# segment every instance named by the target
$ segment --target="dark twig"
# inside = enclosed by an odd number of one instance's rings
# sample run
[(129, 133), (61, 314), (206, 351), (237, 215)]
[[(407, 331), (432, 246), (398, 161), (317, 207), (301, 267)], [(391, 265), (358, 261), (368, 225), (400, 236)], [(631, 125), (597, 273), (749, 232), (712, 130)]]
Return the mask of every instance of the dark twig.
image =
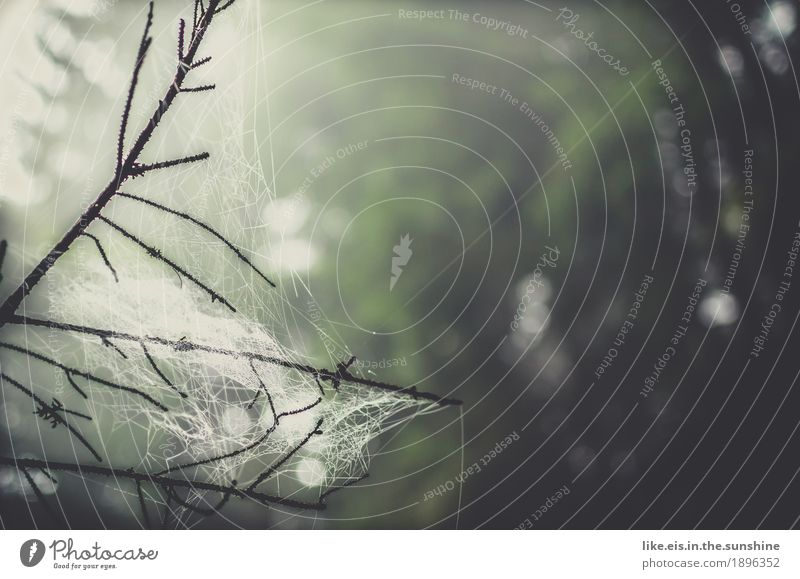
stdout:
[[(180, 497), (175, 489), (166, 487), (164, 490), (175, 502), (186, 509), (204, 517), (208, 517), (220, 511), (229, 500), (231, 495), (230, 491), (223, 493), (223, 497), (215, 506), (208, 508), (203, 508), (189, 503), (188, 500), (185, 500)], [(233, 480), (230, 487), (235, 487), (237, 483)]]
[(84, 391), (78, 386), (74, 379), (70, 371), (65, 371), (65, 374), (70, 384), (76, 392), (77, 391), (84, 399), (88, 399), (88, 397)]
[(260, 388), (253, 399), (246, 408), (251, 409), (254, 405), (262, 390), (267, 397), (270, 408), (274, 419), (274, 423), (277, 425), (278, 419), (272, 398), (267, 388), (255, 367), (254, 360), (249, 358), (249, 364), (254, 375), (259, 383)]
[(220, 13), (234, 4), (236, 0), (227, 0), (229, 1), (215, 10), (215, 14), (219, 14)]
[(41, 34), (36, 34), (36, 41), (38, 49), (51, 61), (66, 71), (72, 69), (75, 64), (72, 59), (58, 54), (53, 50), (45, 37)]
[(177, 48), (178, 57), (178, 61), (181, 62), (184, 56), (185, 33), (185, 29), (186, 23), (182, 17), (179, 21), (178, 44), (178, 50)]
[(320, 404), (324, 400), (320, 396), (316, 401), (305, 406), (297, 409), (280, 413), (277, 417), (279, 419), (286, 416), (290, 416), (300, 414), (309, 410), (315, 407)]
[(348, 371), (340, 368), (336, 371), (319, 368), (253, 352), (239, 351), (199, 344), (184, 339), (172, 340), (156, 336), (137, 336), (121, 332), (33, 318), (15, 315), (7, 323), (27, 325), (33, 327), (41, 327), (95, 336), (105, 339), (113, 338), (117, 340), (152, 343), (173, 348), (177, 351), (195, 351), (219, 354), (237, 359), (254, 360), (287, 368), (319, 378), (322, 382), (335, 380), (392, 392), (396, 394), (411, 396), (416, 399), (426, 400), (441, 406), (461, 405), (462, 401), (452, 398), (444, 398), (432, 393), (420, 391), (413, 387), (407, 388), (354, 376)]
[(264, 435), (259, 438), (248, 445), (235, 450), (228, 453), (182, 465), (177, 465), (156, 473), (158, 475), (163, 475), (178, 470), (182, 471), (186, 469), (209, 464), (237, 456), (257, 447), (263, 443), (277, 428), (281, 417), (299, 414), (313, 408), (323, 401), (321, 397), (314, 402), (301, 408), (274, 415), (274, 423), (265, 431)]
[(101, 341), (104, 347), (109, 347), (115, 350), (122, 358), (127, 360), (128, 356), (117, 346), (110, 341), (107, 337), (101, 337)]
[(180, 91), (186, 93), (195, 92), (200, 92), (211, 91), (216, 89), (216, 84), (211, 84), (209, 85), (205, 85), (194, 87), (184, 88)]
[(10, 466), (19, 469), (36, 469), (43, 468), (53, 472), (69, 472), (76, 473), (82, 476), (91, 475), (96, 475), (119, 478), (134, 481), (148, 482), (163, 487), (193, 489), (232, 494), (233, 497), (251, 499), (268, 506), (274, 504), (292, 508), (318, 510), (325, 510), (325, 503), (308, 503), (287, 498), (265, 494), (251, 489), (241, 489), (235, 486), (224, 486), (203, 481), (179, 479), (137, 472), (131, 469), (120, 469), (81, 464), (45, 461), (38, 459), (11, 457), (0, 457), (0, 465)]
[(3, 279), (2, 270), (7, 250), (7, 241), (4, 239), (0, 241), (0, 283)]
[(250, 444), (225, 454), (201, 460), (186, 464), (176, 465), (156, 473), (156, 476), (164, 475), (179, 470), (183, 471), (187, 469), (217, 462), (240, 455), (262, 444), (276, 428), (277, 424), (274, 423), (262, 436)]
[(154, 3), (151, 1), (148, 8), (147, 20), (138, 50), (124, 109), (121, 122), (118, 140), (117, 162), (116, 173), (122, 175), (125, 136), (129, 120), (132, 103), (138, 82), (139, 75), (148, 50), (152, 42), (152, 38), (149, 35), (153, 20)]
[[(102, 210), (115, 195), (125, 181), (145, 171), (204, 158), (200, 156), (188, 157), (181, 160), (149, 165), (140, 163), (139, 158), (164, 116), (180, 93), (187, 75), (192, 69), (197, 52), (220, 4), (220, 0), (209, 0), (207, 9), (196, 3), (192, 35), (183, 57), (179, 62), (173, 79), (149, 120), (137, 137), (126, 155), (124, 151), (124, 142), (129, 120), (129, 105), (123, 112), (117, 150), (117, 165), (112, 179), (72, 226), (5, 300), (0, 306), (0, 327), (6, 324), (15, 313), (23, 300), (41, 280), (62, 255), (66, 253), (74, 242), (99, 216)], [(126, 102), (131, 101), (135, 92), (142, 61), (150, 45), (150, 30), (152, 19), (152, 1), (149, 6), (148, 16), (138, 53)]]
[(320, 377), (318, 373), (314, 373), (313, 377), (321, 395), (324, 396), (325, 394), (324, 389), (320, 381)]
[(324, 501), (325, 498), (338, 491), (356, 484), (367, 478), (370, 474), (366, 473), (358, 477), (350, 480), (339, 486), (330, 488), (320, 495), (320, 501)]
[(134, 200), (188, 221), (206, 231), (222, 242), (245, 264), (272, 287), (276, 287), (274, 283), (263, 274), (238, 248), (212, 227), (186, 213), (175, 210), (157, 202), (146, 199), (136, 195), (129, 194), (122, 192), (118, 192), (117, 196)]
[[(70, 425), (66, 418), (59, 413), (63, 406), (59, 409), (56, 404), (50, 405), (32, 391), (17, 381), (11, 378), (4, 373), (0, 372), (0, 378), (3, 382), (7, 382), (31, 398), (36, 403), (38, 408), (35, 413), (45, 419), (50, 420), (54, 427), (58, 425), (63, 425), (86, 449), (90, 451), (98, 462), (102, 462), (102, 458), (84, 436)], [(91, 418), (81, 414), (81, 416), (91, 420)]]
[[(134, 481), (145, 525), (152, 526), (143, 488), (144, 481), (153, 484), (157, 496), (161, 490), (165, 496), (164, 528), (169, 522), (171, 504), (178, 504), (178, 517), (188, 510), (207, 517), (222, 508), (232, 496), (254, 500), (265, 505), (278, 504), (295, 508), (322, 510), (325, 506), (322, 500), (332, 493), (363, 480), (367, 475), (349, 481), (322, 494), (318, 503), (308, 503), (258, 492), (256, 488), (275, 474), (316, 435), (321, 435), (321, 419), (302, 441), (276, 460), (245, 489), (239, 489), (235, 480), (227, 486), (209, 482), (167, 477), (167, 473), (206, 465), (242, 454), (260, 445), (278, 428), (281, 418), (309, 411), (323, 401), (327, 381), (335, 392), (345, 383), (374, 388), (433, 402), (442, 406), (456, 404), (460, 401), (417, 391), (416, 387), (404, 388), (354, 376), (349, 370), (357, 358), (336, 364), (335, 370), (322, 369), (263, 354), (230, 350), (192, 343), (183, 338), (177, 341), (159, 337), (141, 336), (56, 322), (39, 320), (15, 315), (24, 299), (79, 237), (85, 236), (93, 240), (104, 263), (118, 283), (119, 278), (99, 239), (86, 231), (91, 224), (100, 220), (175, 271), (182, 285), (184, 277), (235, 313), (235, 308), (225, 298), (138, 237), (102, 215), (103, 208), (117, 195), (134, 199), (193, 223), (221, 240), (246, 264), (272, 286), (276, 286), (246, 258), (243, 253), (212, 228), (187, 214), (158, 203), (120, 192), (123, 183), (154, 171), (202, 161), (210, 157), (208, 152), (145, 164), (139, 157), (179, 94), (207, 92), (216, 89), (216, 84), (183, 87), (189, 72), (211, 60), (210, 56), (195, 61), (195, 57), (214, 16), (231, 7), (236, 0), (195, 0), (191, 33), (187, 44), (186, 20), (179, 20), (177, 44), (177, 68), (171, 84), (126, 154), (125, 145), (133, 101), (145, 59), (152, 43), (153, 1), (149, 3), (147, 19), (140, 42), (122, 114), (117, 145), (116, 166), (112, 179), (75, 223), (0, 306), (0, 328), (8, 323), (51, 328), (98, 337), (104, 346), (114, 348), (124, 359), (128, 357), (112, 340), (136, 341), (140, 345), (147, 361), (161, 380), (185, 399), (187, 394), (179, 391), (158, 365), (146, 345), (157, 344), (182, 352), (211, 352), (248, 361), (259, 383), (255, 397), (247, 408), (252, 408), (261, 392), (265, 392), (274, 420), (273, 425), (259, 438), (246, 446), (221, 455), (169, 468), (156, 474), (70, 463), (55, 463), (38, 460), (0, 457), (0, 465), (9, 465), (21, 470), (46, 509), (50, 508), (30, 474), (29, 469), (39, 469), (53, 481), (50, 470), (75, 473), (83, 477), (95, 474)], [(319, 390), (320, 398), (304, 407), (277, 413), (274, 402), (255, 365), (256, 360), (311, 375)], [(92, 420), (91, 416), (66, 408), (56, 397), (48, 404), (30, 389), (0, 372), (0, 378), (29, 396), (35, 404), (34, 414), (54, 426), (63, 426), (102, 463), (102, 458), (82, 435), (69, 422), (70, 417)], [(165, 407), (141, 391), (101, 379), (21, 347), (0, 343), (0, 347), (23, 353), (62, 370), (75, 391), (85, 398), (86, 394), (75, 380), (76, 376), (141, 396), (165, 411)], [(220, 493), (222, 498), (215, 507), (208, 509), (189, 503), (193, 496), (183, 499), (178, 489), (194, 490), (202, 500), (201, 491)], [(0, 243), (0, 281), (7, 242)]]
[(201, 0), (194, 0), (193, 21), (193, 27), (192, 38), (193, 38), (198, 25), (198, 16), (202, 17), (202, 4)]
[(92, 417), (79, 412), (66, 409), (61, 401), (54, 397), (51, 404), (42, 406), (33, 412), (34, 414), (45, 420), (49, 420), (53, 428), (57, 427), (60, 423), (60, 417), (59, 412), (92, 421)]
[(148, 172), (152, 171), (176, 166), (184, 164), (189, 164), (205, 160), (210, 156), (208, 152), (204, 152), (202, 153), (181, 158), (149, 164), (144, 164), (136, 163), (132, 168), (129, 175), (132, 179), (143, 175)]
[(219, 301), (235, 313), (237, 309), (222, 296), (189, 273), (170, 259), (164, 256), (161, 251), (150, 246), (143, 242), (139, 238), (100, 214), (99, 219), (107, 224), (126, 238), (132, 241), (141, 247), (153, 258), (166, 264), (181, 275), (187, 278), (212, 297), (212, 302)]
[(108, 268), (111, 272), (116, 282), (119, 283), (119, 278), (117, 273), (115, 269), (110, 262), (104, 249), (101, 243), (97, 237), (93, 235), (83, 231), (82, 236), (89, 238), (93, 240), (104, 263)]
[(131, 387), (122, 385), (99, 377), (87, 372), (67, 366), (28, 348), (21, 347), (8, 343), (0, 342), (0, 348), (6, 349), (17, 352), (48, 364), (65, 372), (69, 380), (75, 389), (85, 398), (88, 396), (74, 383), (73, 376), (74, 375), (110, 388), (126, 392), (143, 398), (161, 410), (167, 412), (168, 408), (141, 390)]

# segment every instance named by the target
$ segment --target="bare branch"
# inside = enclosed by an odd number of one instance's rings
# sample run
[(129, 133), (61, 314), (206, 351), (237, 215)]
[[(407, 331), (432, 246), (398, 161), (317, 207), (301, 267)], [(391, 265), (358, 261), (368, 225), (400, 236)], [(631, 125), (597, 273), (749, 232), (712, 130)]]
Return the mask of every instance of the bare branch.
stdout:
[(266, 394), (268, 401), (275, 423), (277, 423), (278, 419), (272, 398), (266, 386), (263, 382), (254, 364), (254, 359), (249, 359), (248, 361), (254, 375), (259, 383), (260, 388), (253, 399), (249, 404), (247, 408), (250, 409), (254, 406), (262, 390)]
[(163, 511), (162, 520), (162, 529), (166, 529), (172, 512), (171, 507), (173, 500), (172, 495), (165, 490), (166, 498)]
[(160, 369), (151, 355), (148, 350), (145, 343), (141, 342), (141, 346), (146, 358), (153, 369), (156, 373), (162, 380), (166, 384), (183, 398), (185, 399), (189, 396), (185, 393), (180, 391), (168, 378)]
[(21, 469), (22, 472), (37, 498), (53, 521), (58, 524), (61, 524), (61, 518), (52, 510), (43, 493), (32, 477), (27, 469)]
[[(122, 117), (121, 128), (117, 150), (117, 167), (111, 180), (73, 225), (5, 300), (0, 307), (0, 328), (16, 313), (21, 303), (64, 253), (68, 251), (74, 241), (99, 217), (100, 213), (127, 179), (140, 175), (142, 171), (173, 165), (177, 162), (158, 163), (154, 165), (141, 165), (138, 160), (144, 148), (150, 140), (165, 114), (170, 108), (181, 90), (187, 74), (193, 67), (196, 54), (216, 12), (220, 0), (209, 0), (207, 11), (201, 1), (196, 0), (192, 36), (184, 56), (179, 61), (174, 78), (145, 126), (136, 138), (126, 156), (122, 154), (131, 106), (126, 104)], [(128, 92), (126, 103), (131, 103), (144, 57), (151, 44), (150, 32), (153, 6), (151, 1), (143, 36), (140, 44), (131, 85)], [(202, 155), (179, 160), (178, 163), (202, 159)]]
[(273, 424), (265, 431), (264, 435), (248, 445), (225, 454), (182, 465), (177, 465), (155, 474), (161, 475), (178, 470), (183, 470), (194, 467), (213, 463), (237, 456), (257, 447), (265, 441), (277, 428), (280, 422), (280, 418), (287, 416), (299, 414), (313, 408), (323, 401), (321, 397), (315, 402), (300, 408), (275, 415), (272, 407), (274, 418)]
[(212, 302), (219, 301), (235, 313), (237, 309), (222, 296), (179, 266), (173, 261), (163, 255), (160, 250), (153, 248), (142, 241), (137, 237), (100, 214), (99, 219), (120, 233), (126, 238), (134, 242), (141, 247), (152, 257), (157, 260), (161, 261), (183, 276), (187, 278), (200, 288), (211, 296)]
[(127, 360), (128, 356), (117, 346), (113, 343), (106, 337), (101, 337), (101, 341), (103, 346), (111, 348), (115, 350), (122, 358)]
[(133, 99), (136, 89), (140, 72), (148, 50), (152, 42), (152, 38), (149, 35), (153, 20), (153, 15), (154, 5), (152, 1), (149, 3), (147, 19), (143, 34), (140, 43), (134, 67), (123, 113), (119, 132), (117, 158), (116, 174), (121, 177), (123, 164), (123, 153), (125, 136), (127, 129)]
[(33, 413), (44, 420), (49, 420), (53, 428), (57, 427), (60, 423), (59, 418), (59, 412), (92, 421), (91, 417), (85, 414), (79, 412), (66, 409), (61, 401), (54, 397), (52, 403), (48, 405), (41, 406)]
[[(56, 401), (51, 405), (46, 402), (32, 391), (17, 381), (11, 378), (4, 373), (0, 372), (0, 378), (3, 382), (7, 382), (31, 398), (36, 403), (38, 407), (35, 412), (38, 416), (51, 421), (52, 426), (62, 425), (67, 428), (72, 435), (88, 450), (90, 451), (98, 462), (102, 462), (102, 458), (84, 436), (70, 425), (66, 418), (59, 413), (64, 407), (58, 408)], [(81, 416), (91, 420), (91, 417)]]
[(285, 411), (277, 415), (278, 420), (279, 419), (286, 416), (290, 416), (300, 414), (309, 410), (315, 407), (320, 404), (324, 400), (320, 396), (316, 401), (305, 406), (294, 410), (289, 411)]
[(184, 56), (185, 27), (186, 24), (184, 19), (182, 17), (179, 21), (178, 44), (178, 50), (177, 48), (178, 55), (178, 59), (179, 63), (183, 60)]
[(75, 64), (72, 59), (58, 54), (52, 48), (43, 34), (40, 33), (36, 35), (36, 42), (39, 49), (43, 54), (46, 57), (51, 61), (66, 71), (74, 68)]
[(78, 386), (74, 379), (70, 371), (65, 371), (65, 374), (70, 384), (76, 392), (77, 391), (84, 399), (88, 399), (88, 397), (84, 391)]
[(211, 84), (209, 85), (204, 85), (196, 87), (181, 88), (181, 92), (185, 93), (211, 91), (216, 89), (216, 84)]
[(295, 370), (313, 376), (321, 381), (339, 381), (389, 391), (397, 394), (410, 396), (416, 399), (426, 400), (441, 406), (452, 406), (461, 405), (462, 401), (452, 398), (444, 398), (432, 393), (420, 391), (414, 387), (407, 388), (354, 376), (349, 371), (340, 369), (336, 371), (311, 366), (253, 352), (239, 351), (199, 344), (184, 339), (174, 340), (156, 336), (137, 336), (123, 332), (107, 330), (22, 316), (14, 315), (7, 323), (47, 328), (95, 336), (105, 339), (111, 338), (125, 341), (146, 342), (170, 347), (178, 351), (197, 351), (218, 354), (238, 359), (254, 360)]
[(199, 154), (172, 160), (148, 164), (135, 163), (129, 173), (130, 178), (135, 178), (143, 175), (148, 172), (152, 171), (176, 166), (184, 164), (189, 164), (205, 160), (210, 156), (208, 152), (204, 152)]
[(209, 508), (203, 508), (189, 503), (188, 500), (185, 500), (180, 497), (175, 489), (168, 487), (164, 489), (174, 502), (175, 502), (180, 506), (203, 517), (207, 517), (214, 514), (227, 503), (230, 497), (230, 494), (226, 493), (220, 501), (217, 506)]
[(104, 263), (108, 268), (111, 272), (116, 282), (119, 283), (119, 278), (117, 273), (115, 269), (110, 262), (105, 251), (104, 250), (102, 245), (98, 238), (95, 236), (84, 231), (81, 235), (85, 237), (89, 238), (93, 240)]
[(305, 446), (314, 435), (319, 435), (323, 433), (319, 429), (322, 424), (323, 420), (319, 419), (314, 429), (305, 436), (304, 439), (289, 452), (276, 462), (274, 463), (265, 471), (249, 486), (247, 490), (251, 491), (268, 479), (284, 464), (304, 446)]
[(148, 510), (145, 503), (142, 486), (142, 481), (137, 480), (136, 485), (137, 493), (142, 513), (144, 519), (145, 525), (148, 529), (152, 529), (152, 526)]
[(3, 279), (2, 270), (7, 250), (7, 241), (4, 239), (0, 241), (0, 283)]
[(265, 431), (263, 435), (250, 444), (225, 454), (185, 464), (177, 465), (168, 468), (157, 473), (156, 476), (164, 475), (178, 470), (182, 471), (191, 468), (217, 462), (240, 455), (257, 447), (264, 442), (277, 427), (277, 423), (273, 423), (271, 427)]
[(215, 14), (219, 14), (220, 13), (234, 4), (236, 0), (227, 0), (229, 1), (215, 10)]
[(132, 199), (183, 219), (190, 222), (206, 231), (222, 242), (244, 263), (272, 287), (276, 287), (274, 283), (263, 274), (237, 247), (217, 231), (203, 222), (186, 213), (175, 210), (164, 205), (138, 196), (125, 193), (120, 191), (117, 196)]
[(251, 489), (240, 489), (234, 485), (224, 486), (204, 481), (180, 479), (161, 476), (138, 472), (133, 469), (124, 469), (104, 467), (74, 463), (54, 462), (37, 459), (12, 457), (0, 457), (0, 465), (10, 466), (19, 469), (46, 469), (52, 472), (69, 472), (76, 473), (82, 476), (91, 475), (97, 475), (134, 481), (149, 482), (165, 488), (180, 488), (202, 490), (229, 494), (234, 497), (252, 499), (265, 506), (276, 505), (299, 509), (305, 509), (321, 511), (326, 507), (324, 503), (308, 503), (287, 498), (261, 493)]

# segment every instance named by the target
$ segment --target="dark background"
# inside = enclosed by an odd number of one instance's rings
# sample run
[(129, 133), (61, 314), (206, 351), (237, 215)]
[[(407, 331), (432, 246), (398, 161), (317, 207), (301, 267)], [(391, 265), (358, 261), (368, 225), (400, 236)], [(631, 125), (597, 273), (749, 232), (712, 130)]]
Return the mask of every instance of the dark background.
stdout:
[[(230, 12), (242, 40), (230, 53), (262, 72), (248, 76), (246, 155), (281, 170), (270, 178), (276, 199), (290, 199), (313, 168), (341, 147), (366, 139), (367, 149), (334, 163), (299, 200), (296, 229), (284, 233), (309, 243), (317, 258), (297, 274), (311, 289), (341, 350), (388, 367), (373, 370), (383, 379), (462, 399), (465, 405), (420, 418), (372, 442), (369, 480), (334, 497), (323, 515), (268, 511), (239, 503), (223, 516), (188, 521), (199, 527), (459, 528), (790, 528), (798, 524), (798, 348), (796, 327), (800, 279), (793, 279), (763, 353), (751, 360), (750, 352), (782, 278), (792, 240), (800, 226), (798, 157), (797, 2), (739, 2), (752, 34), (745, 35), (726, 2), (574, 2), (577, 24), (632, 71), (624, 79), (563, 28), (555, 13), (524, 2), (458, 3), (458, 9), (515, 23), (528, 30), (528, 38), (512, 37), (471, 22), (401, 20), (398, 9), (438, 8), (440, 4), (325, 2), (311, 6), (269, 1)], [(31, 211), (9, 201), (0, 210), (0, 223), (11, 248), (0, 291), (4, 295), (78, 211), (62, 200), (86, 186), (83, 174), (58, 180), (49, 175), (53, 190)], [(98, 484), (65, 479), (57, 491), (71, 527), (139, 527), (133, 502), (120, 507)], [(120, 1), (97, 19), (76, 16), (65, 21), (75, 37), (119, 39), (121, 63), (129, 62), (141, 3)], [(659, 58), (684, 106), (698, 177), (697, 190), (687, 195), (673, 117), (650, 63)], [(497, 98), (450, 82), (454, 73), (503, 87), (539, 111), (569, 154), (573, 168), (564, 172), (543, 133), (518, 110)], [(338, 357), (306, 322), (286, 312), (308, 309), (308, 300), (286, 290), (281, 337), (323, 364)], [(51, 525), (40, 503), (5, 473), (0, 516), (8, 529)], [(59, 139), (27, 121), (16, 132), (13, 154), (33, 177), (58, 170), (42, 160)], [(692, 288), (700, 276), (708, 282), (686, 335), (646, 400), (639, 392), (680, 321)], [(754, 210), (728, 300), (719, 294), (735, 249), (744, 194), (744, 149), (753, 149)], [(509, 326), (544, 246), (558, 246), (561, 257), (518, 331)], [(646, 274), (654, 276), (636, 323), (614, 363), (599, 380), (594, 376)], [(426, 493), (449, 483), (513, 432), (520, 436), (477, 473), (426, 500)], [(393, 246), (409, 233), (414, 253), (392, 293), (387, 291)], [(167, 43), (177, 4), (156, 3)], [(67, 107), (94, 89), (77, 81), (63, 98)], [(256, 224), (270, 211), (255, 202), (241, 219)], [(112, 119), (120, 112), (112, 97), (98, 95)], [(542, 512), (541, 507), (566, 484), (570, 492)], [(24, 228), (29, 255), (21, 257), (18, 240)]]

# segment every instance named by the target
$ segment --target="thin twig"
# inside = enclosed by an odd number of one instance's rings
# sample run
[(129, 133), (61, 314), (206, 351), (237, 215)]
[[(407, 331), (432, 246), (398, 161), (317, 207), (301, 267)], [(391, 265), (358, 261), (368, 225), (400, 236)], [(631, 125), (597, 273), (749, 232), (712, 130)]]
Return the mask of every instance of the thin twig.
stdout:
[(209, 464), (220, 461), (240, 455), (259, 446), (276, 430), (282, 417), (294, 415), (310, 410), (322, 402), (323, 398), (319, 398), (315, 402), (298, 409), (283, 412), (274, 416), (273, 424), (265, 432), (262, 436), (251, 443), (245, 446), (225, 454), (201, 460), (186, 464), (176, 465), (156, 473), (158, 475), (163, 475), (178, 470), (182, 471), (186, 469)]
[(369, 475), (368, 473), (364, 473), (364, 474), (356, 478), (350, 480), (339, 486), (330, 488), (320, 495), (320, 501), (324, 501), (325, 498), (338, 491), (356, 484), (366, 479)]
[(89, 238), (93, 240), (104, 263), (111, 272), (116, 282), (119, 283), (119, 278), (117, 273), (115, 269), (112, 265), (101, 243), (97, 237), (87, 232), (83, 232), (82, 236)]
[(277, 424), (273, 423), (271, 427), (265, 431), (263, 435), (250, 444), (225, 454), (185, 464), (176, 465), (158, 472), (155, 476), (161, 476), (178, 470), (182, 471), (191, 468), (217, 462), (240, 455), (262, 444), (276, 428)]
[(60, 517), (56, 515), (47, 501), (44, 494), (33, 479), (28, 470), (29, 469), (21, 469), (22, 472), (37, 498), (45, 510), (54, 522), (60, 525), (62, 522)]
[(181, 92), (187, 93), (194, 92), (200, 92), (211, 91), (216, 89), (216, 84), (212, 84), (208, 85), (204, 85), (195, 87), (190, 87), (181, 89)]
[(150, 519), (148, 510), (145, 503), (142, 486), (142, 481), (138, 480), (137, 479), (136, 484), (137, 493), (139, 500), (140, 506), (144, 519), (145, 525), (148, 529), (152, 529), (152, 525)]
[[(189, 503), (188, 500), (184, 500), (178, 495), (176, 490), (171, 488), (164, 488), (165, 492), (177, 503), (184, 508), (204, 517), (208, 517), (220, 511), (230, 499), (231, 493), (227, 492), (224, 493), (222, 498), (215, 506), (208, 508), (203, 508)], [(236, 481), (232, 481), (231, 486), (236, 487)]]
[(192, 65), (191, 69), (195, 69), (211, 61), (212, 57), (211, 56), (207, 56), (197, 61)]
[[(11, 378), (4, 373), (0, 372), (0, 378), (3, 382), (7, 382), (31, 398), (38, 406), (36, 414), (47, 420), (51, 420), (54, 425), (62, 425), (67, 428), (72, 435), (88, 450), (89, 450), (98, 462), (102, 462), (102, 458), (84, 436), (70, 425), (68, 421), (60, 414), (55, 404), (51, 405), (47, 403), (28, 388), (23, 385), (19, 382)], [(90, 417), (85, 417), (90, 420)]]
[(140, 344), (144, 354), (150, 365), (162, 381), (177, 393), (184, 399), (188, 398), (187, 394), (179, 390), (160, 369), (148, 350), (145, 343), (141, 342)]
[(319, 429), (322, 424), (323, 420), (319, 419), (314, 429), (306, 435), (302, 441), (280, 459), (274, 463), (255, 480), (248, 488), (249, 491), (254, 489), (269, 478), (296, 453), (315, 435), (322, 434), (322, 433)]
[(260, 387), (255, 396), (248, 406), (250, 410), (254, 405), (261, 391), (263, 391), (267, 397), (268, 401), (275, 423), (277, 424), (278, 418), (272, 398), (266, 386), (260, 376), (255, 366), (254, 360), (249, 358), (249, 364), (254, 375), (255, 375)]
[(7, 250), (7, 241), (4, 239), (0, 241), (0, 283), (3, 279), (2, 270)]
[(215, 10), (215, 14), (219, 14), (220, 13), (234, 4), (236, 0), (228, 0), (228, 2)]
[(121, 175), (123, 164), (123, 157), (125, 136), (129, 120), (132, 103), (138, 82), (139, 75), (148, 50), (152, 42), (152, 38), (149, 35), (153, 20), (153, 15), (154, 5), (152, 1), (149, 3), (147, 19), (143, 34), (140, 43), (123, 112), (118, 139), (117, 164), (116, 173)]
[(77, 384), (69, 371), (64, 371), (67, 378), (74, 390), (78, 392), (84, 399), (88, 399), (87, 395)]

